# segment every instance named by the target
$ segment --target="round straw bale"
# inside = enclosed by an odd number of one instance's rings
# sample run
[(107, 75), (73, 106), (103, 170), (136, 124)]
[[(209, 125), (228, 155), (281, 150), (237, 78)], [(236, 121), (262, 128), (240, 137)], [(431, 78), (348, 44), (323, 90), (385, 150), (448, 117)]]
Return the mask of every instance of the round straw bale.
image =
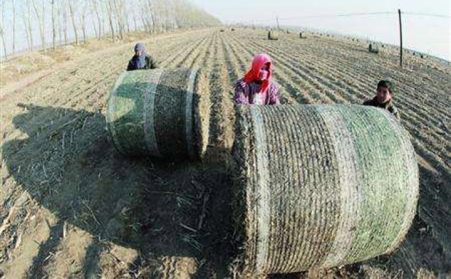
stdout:
[(303, 39), (307, 38), (304, 32), (300, 32), (299, 35), (301, 39)]
[(281, 106), (239, 106), (237, 114), (236, 137), (233, 153), (238, 165), (238, 178), (234, 186), (234, 218), (239, 238), (241, 250), (236, 257), (233, 268), (245, 278), (263, 274), (301, 272), (312, 268), (327, 268), (362, 261), (394, 250), (404, 238), (415, 214), (419, 188), (418, 168), (415, 153), (407, 133), (393, 116), (381, 109), (356, 105), (285, 105)]
[(374, 43), (370, 43), (368, 48), (370, 53), (377, 53), (375, 54), (379, 53), (379, 49), (378, 45)]
[(279, 38), (278, 32), (275, 30), (270, 30), (268, 33), (268, 39), (271, 40), (278, 40)]
[(119, 77), (109, 97), (107, 116), (107, 128), (112, 142), (118, 151), (128, 156), (151, 156), (174, 160), (201, 157), (205, 151), (208, 139), (209, 103), (209, 96), (202, 95), (209, 92), (206, 76), (202, 71), (182, 69), (178, 69), (166, 69), (127, 71)]

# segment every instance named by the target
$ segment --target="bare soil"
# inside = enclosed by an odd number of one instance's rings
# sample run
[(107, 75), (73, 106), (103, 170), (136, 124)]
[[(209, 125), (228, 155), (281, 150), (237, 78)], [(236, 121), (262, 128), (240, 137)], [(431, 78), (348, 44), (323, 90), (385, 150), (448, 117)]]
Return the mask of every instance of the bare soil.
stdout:
[(268, 41), (266, 31), (238, 29), (234, 32), (222, 32), (218, 29), (205, 29), (144, 38), (162, 67), (206, 68), (209, 75), (209, 94), (212, 103), (210, 144), (204, 162), (171, 163), (148, 159), (123, 157), (110, 145), (105, 128), (106, 101), (113, 83), (126, 66), (133, 46), (131, 42), (81, 54), (65, 63), (54, 57), (50, 66), (2, 81), (1, 123), (0, 254), (0, 278), (223, 278), (229, 276), (227, 265), (235, 250), (231, 212), (232, 161), (229, 154), (233, 139), (234, 108), (232, 98), (234, 82), (242, 76), (249, 66), (253, 53), (266, 52), (274, 58), (276, 80), (284, 88), (283, 103), (360, 103), (373, 97), (378, 79), (389, 78), (399, 86), (394, 99), (401, 113), (402, 123), (411, 134), (420, 165), (421, 193), (417, 215), (405, 241), (394, 253), (365, 262), (328, 270), (311, 270), (301, 274), (273, 275), (269, 278), (451, 278), (451, 67), (448, 63), (429, 57), (424, 59), (407, 54), (404, 70), (398, 67), (398, 49), (389, 45), (381, 49), (378, 55), (369, 53), (366, 42), (336, 37), (312, 36), (302, 40), (295, 34), (284, 34), (276, 41)]

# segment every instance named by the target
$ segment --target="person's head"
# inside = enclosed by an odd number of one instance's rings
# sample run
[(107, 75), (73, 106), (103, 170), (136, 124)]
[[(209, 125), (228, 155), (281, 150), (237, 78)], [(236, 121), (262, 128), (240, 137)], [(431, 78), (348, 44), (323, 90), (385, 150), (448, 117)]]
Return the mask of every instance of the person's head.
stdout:
[(269, 55), (265, 54), (266, 53), (262, 53), (254, 56), (252, 63), (253, 80), (257, 80), (262, 81), (269, 80), (271, 76), (272, 72), (272, 61)]
[(145, 45), (142, 43), (137, 43), (134, 48), (135, 54), (135, 55), (139, 56), (143, 55), (146, 51)]
[(377, 86), (377, 91), (376, 98), (378, 103), (385, 103), (391, 100), (392, 100), (394, 91), (394, 86), (392, 83), (392, 82), (385, 80), (380, 80)]

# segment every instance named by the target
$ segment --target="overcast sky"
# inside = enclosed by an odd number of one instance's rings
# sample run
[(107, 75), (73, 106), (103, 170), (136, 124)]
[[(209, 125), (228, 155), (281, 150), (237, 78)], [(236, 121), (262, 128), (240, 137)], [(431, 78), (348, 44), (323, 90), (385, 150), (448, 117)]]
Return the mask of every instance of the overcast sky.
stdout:
[[(242, 23), (272, 25), (276, 24), (275, 19), (277, 15), (281, 25), (292, 25), (325, 30), (360, 36), (388, 43), (399, 45), (399, 29), (397, 11), (399, 9), (407, 14), (402, 15), (404, 47), (432, 54), (450, 61), (451, 57), (451, 0), (341, 0), (337, 1), (317, 0), (313, 1), (297, 0), (246, 0), (228, 0), (224, 1), (212, 0), (189, 0), (219, 18), (224, 23)], [(309, 17), (320, 15), (332, 15), (354, 13), (377, 13), (379, 12), (391, 12), (391, 14), (386, 14), (339, 17)], [(447, 16), (447, 17), (416, 15), (407, 13), (422, 13)]]

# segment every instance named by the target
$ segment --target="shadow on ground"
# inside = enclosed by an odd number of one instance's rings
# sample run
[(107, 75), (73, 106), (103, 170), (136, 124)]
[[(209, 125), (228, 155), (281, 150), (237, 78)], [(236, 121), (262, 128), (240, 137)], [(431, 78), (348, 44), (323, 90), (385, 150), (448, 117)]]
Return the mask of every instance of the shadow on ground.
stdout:
[(45, 273), (45, 259), (60, 244), (64, 221), (90, 233), (96, 241), (87, 248), (84, 272), (86, 277), (99, 273), (99, 257), (110, 242), (138, 250), (138, 258), (127, 268), (130, 275), (152, 276), (162, 270), (158, 261), (165, 257), (186, 257), (195, 259), (197, 267), (193, 271), (200, 279), (212, 273), (225, 274), (227, 261), (231, 254), (231, 232), (230, 189), (231, 177), (228, 171), (218, 164), (207, 166), (197, 163), (177, 163), (127, 158), (119, 154), (108, 141), (104, 115), (83, 110), (25, 105), (20, 105), (25, 111), (12, 119), (15, 127), (26, 134), (29, 138), (12, 140), (5, 143), (2, 150), (7, 169), (17, 183), (40, 204), (51, 211), (59, 220), (51, 229), (50, 238), (42, 245), (29, 273), (36, 277), (43, 277)]

